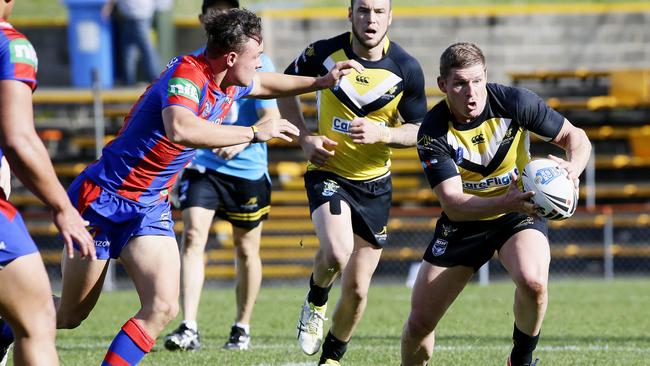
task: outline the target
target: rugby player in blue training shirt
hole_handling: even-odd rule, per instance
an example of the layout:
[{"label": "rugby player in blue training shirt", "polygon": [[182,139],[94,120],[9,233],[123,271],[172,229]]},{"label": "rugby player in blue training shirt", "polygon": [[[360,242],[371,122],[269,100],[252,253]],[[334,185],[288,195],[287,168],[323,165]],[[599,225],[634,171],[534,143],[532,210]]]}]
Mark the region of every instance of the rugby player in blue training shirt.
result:
[{"label": "rugby player in blue training shirt", "polygon": [[[236,317],[224,349],[247,350],[250,344],[250,322],[254,306],[262,281],[262,265],[259,253],[262,228],[262,221],[269,217],[271,186],[268,172],[267,143],[246,143],[222,148],[198,150],[192,162],[184,171],[179,183],[179,201],[184,223],[181,247],[181,306],[183,321],[175,330],[165,337],[165,347],[170,350],[195,350],[201,347],[197,321],[197,316],[202,287],[204,282],[204,252],[214,214],[232,224],[234,245],[236,252]],[[251,99],[236,101],[223,123],[244,126],[249,126],[261,121],[280,116],[275,100]],[[219,11],[239,7],[238,0],[204,0],[199,20],[203,24],[203,17],[210,11]],[[262,53],[262,66],[258,71],[275,71],[271,60]],[[203,48],[196,53],[204,53]]]}]

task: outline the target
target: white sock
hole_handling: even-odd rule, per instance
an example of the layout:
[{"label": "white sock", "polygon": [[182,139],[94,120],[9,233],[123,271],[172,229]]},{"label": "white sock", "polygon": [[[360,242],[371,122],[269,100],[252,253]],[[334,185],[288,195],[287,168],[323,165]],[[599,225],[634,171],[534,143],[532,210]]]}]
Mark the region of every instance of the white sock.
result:
[{"label": "white sock", "polygon": [[242,329],[248,334],[250,333],[250,326],[249,324],[245,324],[237,322],[235,322],[234,325]]},{"label": "white sock", "polygon": [[188,328],[192,330],[197,331],[198,329],[198,325],[196,321],[194,320],[183,320],[183,322],[182,323]]}]

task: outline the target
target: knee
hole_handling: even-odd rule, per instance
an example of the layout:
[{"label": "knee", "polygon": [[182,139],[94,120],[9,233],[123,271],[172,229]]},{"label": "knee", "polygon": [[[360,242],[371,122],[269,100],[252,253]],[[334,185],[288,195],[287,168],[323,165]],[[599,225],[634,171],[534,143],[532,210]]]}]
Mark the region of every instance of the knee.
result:
[{"label": "knee", "polygon": [[544,302],[547,295],[547,281],[541,277],[533,276],[525,276],[521,282],[518,287],[527,297],[535,299],[539,302]]},{"label": "knee", "polygon": [[169,301],[160,299],[154,302],[154,303],[149,312],[154,319],[161,325],[164,326],[167,324],[177,316],[179,312],[179,306],[177,301]]},{"label": "knee", "polygon": [[194,227],[189,227],[185,233],[183,245],[183,252],[197,252],[202,254],[207,238],[206,234],[199,229]]},{"label": "knee", "polygon": [[324,255],[324,259],[327,267],[331,272],[337,273],[341,271],[346,265],[351,254],[351,252],[342,250],[332,251]]},{"label": "knee", "polygon": [[363,287],[358,284],[354,284],[344,289],[346,298],[345,301],[356,306],[366,301],[368,293],[368,289]]},{"label": "knee", "polygon": [[434,332],[436,326],[435,322],[428,321],[428,320],[413,313],[411,313],[408,318],[405,325],[405,336],[411,339],[421,340],[425,338]]},{"label": "knee", "polygon": [[243,243],[239,243],[236,247],[236,254],[239,261],[246,261],[254,259],[259,258],[259,247],[257,246],[250,245]]}]

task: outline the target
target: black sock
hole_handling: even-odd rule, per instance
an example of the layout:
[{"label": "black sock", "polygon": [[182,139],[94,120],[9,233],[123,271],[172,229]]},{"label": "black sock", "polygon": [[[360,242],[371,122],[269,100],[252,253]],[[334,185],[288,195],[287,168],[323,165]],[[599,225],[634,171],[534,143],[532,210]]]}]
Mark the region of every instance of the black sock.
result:
[{"label": "black sock", "polygon": [[315,284],[312,273],[310,280],[310,289],[308,295],[308,301],[316,306],[322,306],[326,304],[328,300],[328,296],[331,286],[324,288],[319,286]]},{"label": "black sock", "polygon": [[523,366],[530,365],[532,361],[532,354],[537,345],[539,337],[539,333],[535,336],[530,336],[520,331],[515,323],[513,333],[513,348],[511,352],[510,359],[513,366]]},{"label": "black sock", "polygon": [[318,364],[323,364],[328,359],[330,359],[338,361],[342,358],[346,351],[348,342],[344,342],[336,338],[329,331],[322,345],[323,352],[320,359]]}]

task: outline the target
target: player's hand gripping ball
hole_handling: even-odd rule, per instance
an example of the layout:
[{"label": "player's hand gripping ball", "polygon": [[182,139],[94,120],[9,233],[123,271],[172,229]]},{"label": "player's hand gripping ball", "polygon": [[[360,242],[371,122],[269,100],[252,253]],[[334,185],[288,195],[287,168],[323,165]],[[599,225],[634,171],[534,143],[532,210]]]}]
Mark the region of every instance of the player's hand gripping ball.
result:
[{"label": "player's hand gripping ball", "polygon": [[538,216],[552,220],[563,220],[572,216],[576,210],[578,198],[578,191],[575,187],[573,181],[569,178],[566,170],[559,167],[557,163],[549,159],[536,159],[529,162],[525,167],[522,176],[522,180],[524,191],[534,191],[535,195],[531,199],[532,203],[538,205]]}]

